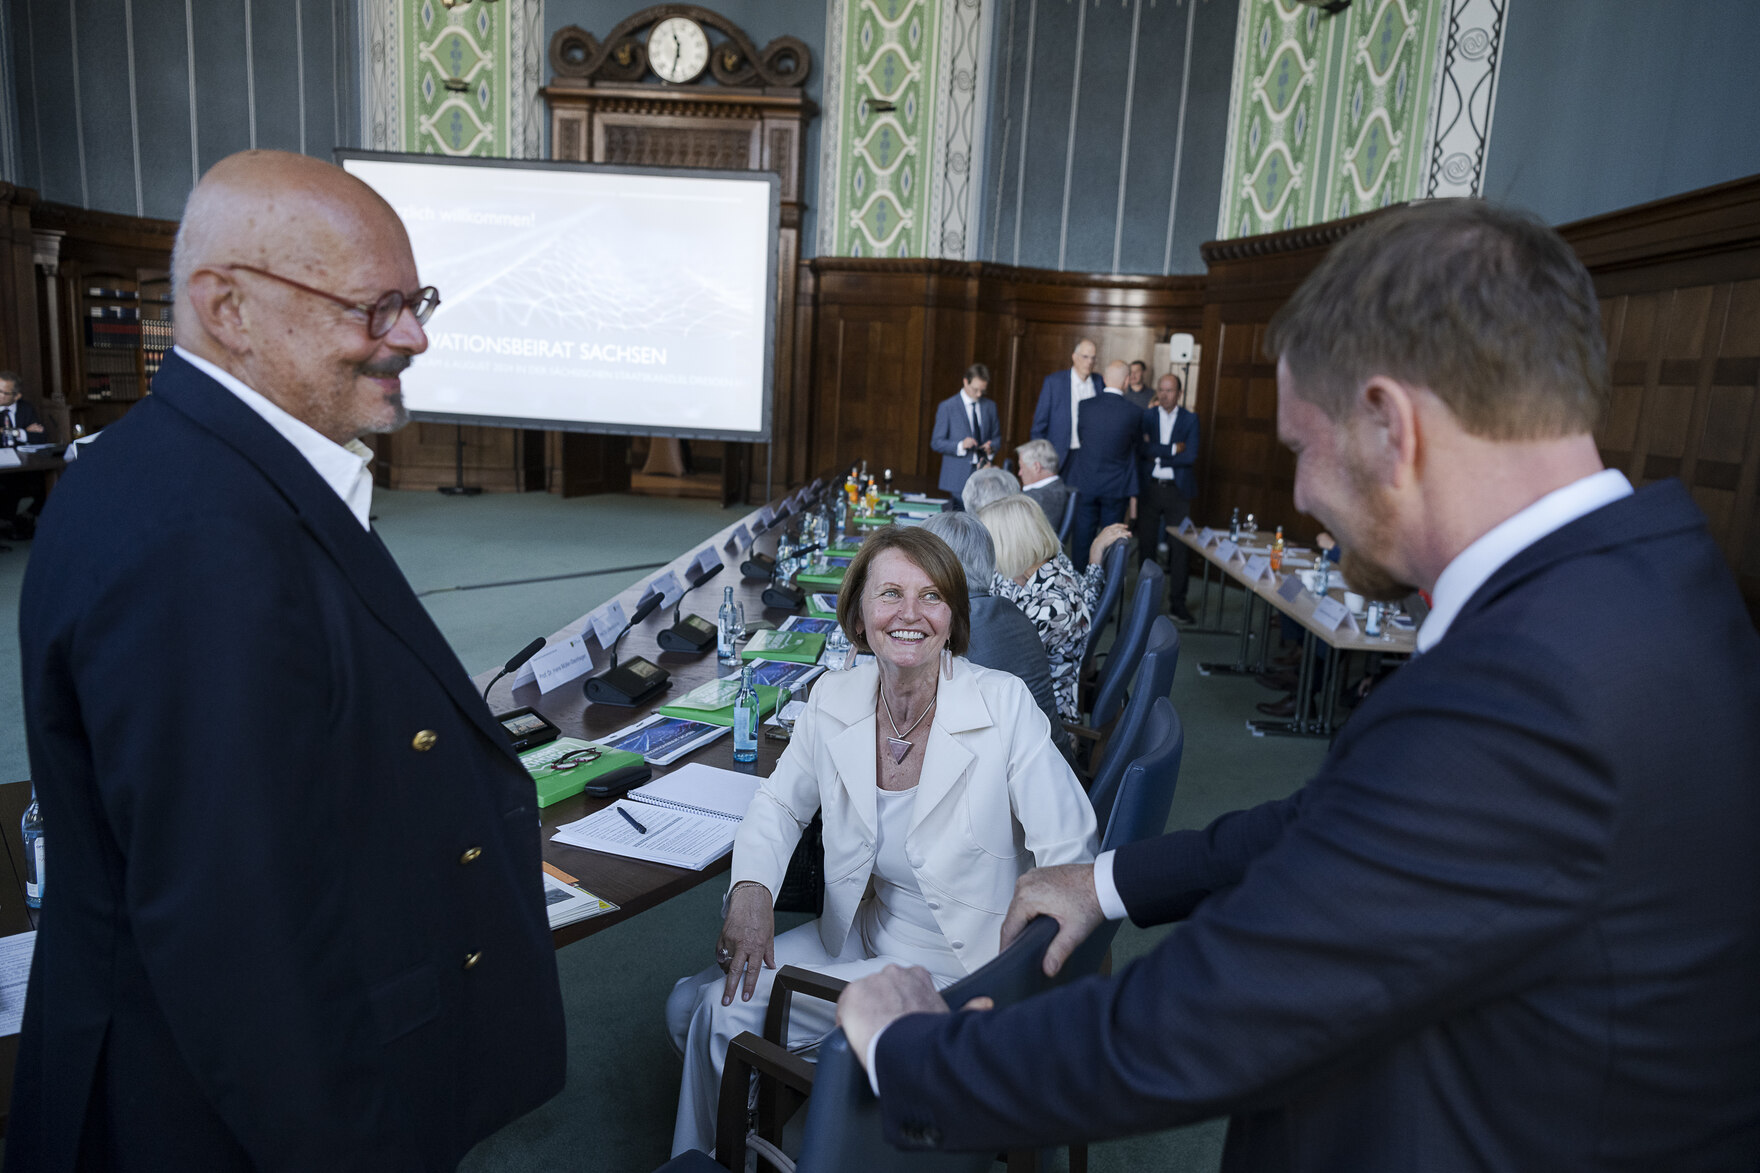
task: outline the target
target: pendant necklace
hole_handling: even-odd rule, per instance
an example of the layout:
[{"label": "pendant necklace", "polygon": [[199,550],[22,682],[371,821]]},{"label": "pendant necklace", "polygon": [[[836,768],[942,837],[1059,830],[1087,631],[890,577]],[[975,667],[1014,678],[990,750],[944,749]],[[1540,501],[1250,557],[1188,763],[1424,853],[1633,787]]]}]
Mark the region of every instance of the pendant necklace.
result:
[{"label": "pendant necklace", "polygon": [[887,739],[888,749],[896,765],[902,762],[913,747],[913,742],[907,738],[933,709],[938,699],[938,694],[922,712],[914,723],[900,734],[887,697],[882,686],[880,693],[884,707],[894,734]]}]

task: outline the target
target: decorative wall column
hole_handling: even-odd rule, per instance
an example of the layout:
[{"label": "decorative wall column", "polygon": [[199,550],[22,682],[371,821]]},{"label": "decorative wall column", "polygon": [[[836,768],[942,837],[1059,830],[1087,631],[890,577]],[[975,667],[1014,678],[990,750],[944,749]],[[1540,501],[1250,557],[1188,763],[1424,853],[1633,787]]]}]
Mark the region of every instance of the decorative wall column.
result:
[{"label": "decorative wall column", "polygon": [[1242,0],[1218,236],[1223,239],[1292,229],[1427,196],[1477,194],[1482,180],[1495,87],[1495,68],[1507,0],[1359,0],[1335,16],[1297,0]]},{"label": "decorative wall column", "polygon": [[819,202],[819,254],[847,256],[975,258],[977,251],[978,198],[976,163],[981,157],[992,6],[981,0],[829,0],[827,24]]},{"label": "decorative wall column", "polygon": [[363,0],[363,142],[373,149],[462,156],[539,157],[542,152],[543,119],[539,96],[545,48],[543,0],[504,0],[448,5],[442,0]]}]

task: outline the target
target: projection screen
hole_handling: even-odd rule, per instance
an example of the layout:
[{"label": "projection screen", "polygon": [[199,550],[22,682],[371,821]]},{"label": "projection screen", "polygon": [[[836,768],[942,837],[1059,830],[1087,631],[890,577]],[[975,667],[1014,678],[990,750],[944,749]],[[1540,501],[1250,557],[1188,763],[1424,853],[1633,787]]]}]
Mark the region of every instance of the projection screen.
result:
[{"label": "projection screen", "polygon": [[338,151],[340,165],[378,191],[398,212],[409,232],[421,280],[438,288],[442,302],[426,327],[430,345],[403,376],[405,402],[417,420],[747,441],[769,440],[780,179],[773,174]]}]

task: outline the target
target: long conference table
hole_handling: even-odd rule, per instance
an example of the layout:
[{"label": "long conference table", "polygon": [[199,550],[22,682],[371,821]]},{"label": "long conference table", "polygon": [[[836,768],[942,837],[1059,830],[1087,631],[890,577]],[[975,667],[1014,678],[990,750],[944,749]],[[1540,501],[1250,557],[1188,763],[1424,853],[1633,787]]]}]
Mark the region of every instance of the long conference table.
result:
[{"label": "long conference table", "polygon": [[[619,908],[552,930],[558,948],[613,926],[730,870],[731,856],[726,854],[705,869],[694,871],[586,850],[553,841],[557,827],[581,819],[615,800],[577,795],[542,809],[542,854],[545,862],[575,878],[581,886]],[[723,675],[713,647],[699,656],[661,650],[656,639],[672,622],[673,608],[662,606],[624,636],[619,651],[620,661],[639,654],[671,673],[669,686],[644,703],[630,708],[587,701],[582,678],[562,684],[545,695],[533,682],[512,689],[509,676],[493,687],[487,698],[495,714],[529,706],[543,715],[567,736],[594,743],[636,722],[699,685]],[[713,544],[726,565],[719,575],[682,600],[684,615],[696,612],[713,622],[727,585],[744,606],[747,625],[762,619],[777,625],[796,612],[765,607],[761,595],[768,582],[742,579],[739,565],[755,550],[773,554],[780,535],[794,520],[793,516],[766,529],[750,547],[729,551],[727,541],[743,526],[749,534],[764,508],[775,511],[795,494],[784,493],[686,549],[666,565],[648,572],[616,596],[626,615],[633,614],[649,583],[671,571],[684,583],[690,580],[688,569],[701,550]],[[689,753],[669,766],[651,766],[656,778],[691,761],[766,778],[771,773],[785,744],[760,735],[755,762],[735,763],[731,733]],[[587,614],[548,637],[547,647],[569,640],[588,627]],[[476,677],[479,692],[496,673],[492,668]],[[819,479],[830,486],[828,473]]]}]

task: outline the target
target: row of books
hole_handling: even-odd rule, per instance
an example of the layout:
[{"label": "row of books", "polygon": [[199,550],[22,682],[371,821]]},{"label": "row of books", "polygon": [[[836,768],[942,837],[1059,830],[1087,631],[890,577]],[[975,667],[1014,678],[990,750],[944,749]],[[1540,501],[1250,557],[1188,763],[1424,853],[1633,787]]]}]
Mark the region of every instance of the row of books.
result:
[{"label": "row of books", "polygon": [[86,344],[89,348],[101,350],[132,350],[143,347],[150,351],[170,349],[174,341],[174,323],[164,320],[120,321],[88,319],[86,323]]}]

